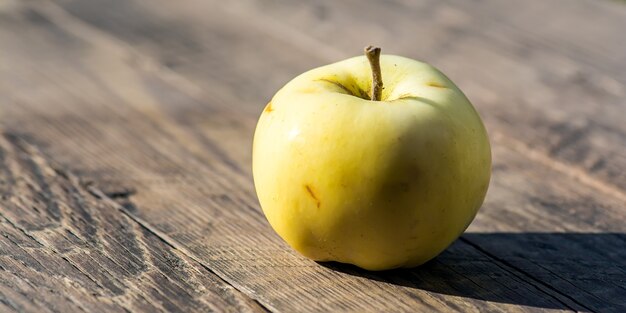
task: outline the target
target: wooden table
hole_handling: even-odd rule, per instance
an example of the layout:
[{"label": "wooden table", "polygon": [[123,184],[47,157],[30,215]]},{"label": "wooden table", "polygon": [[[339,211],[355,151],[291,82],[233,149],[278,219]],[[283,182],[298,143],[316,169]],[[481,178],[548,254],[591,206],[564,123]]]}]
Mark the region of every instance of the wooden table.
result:
[{"label": "wooden table", "polygon": [[[59,312],[307,311],[331,312],[456,311],[464,312],[569,310],[626,313],[626,4],[619,1],[585,0],[378,1],[198,0],[108,0],[4,0],[0,2],[0,122],[0,311]],[[302,71],[358,54],[367,43],[383,46],[383,51],[428,61],[443,70],[465,91],[483,117],[493,142],[493,176],[486,202],[467,233],[436,259],[417,269],[371,273],[340,264],[318,264],[296,255],[271,229],[260,211],[251,178],[251,141],[257,116],[276,90]]]}]

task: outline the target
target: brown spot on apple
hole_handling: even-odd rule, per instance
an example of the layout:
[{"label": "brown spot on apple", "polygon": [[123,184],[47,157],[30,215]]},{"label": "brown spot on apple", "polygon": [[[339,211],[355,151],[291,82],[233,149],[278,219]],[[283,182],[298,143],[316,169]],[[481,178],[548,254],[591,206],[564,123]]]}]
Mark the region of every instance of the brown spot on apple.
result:
[{"label": "brown spot on apple", "polygon": [[399,183],[398,183],[397,187],[399,191],[406,193],[410,192],[411,188],[411,183],[409,182],[401,182]]},{"label": "brown spot on apple", "polygon": [[270,101],[266,106],[264,110],[265,113],[269,113],[273,111],[274,110],[272,106],[272,102]]},{"label": "brown spot on apple", "polygon": [[307,192],[312,199],[315,200],[317,208],[320,208],[321,203],[319,199],[316,195],[313,189],[309,184],[305,184],[304,186]]}]

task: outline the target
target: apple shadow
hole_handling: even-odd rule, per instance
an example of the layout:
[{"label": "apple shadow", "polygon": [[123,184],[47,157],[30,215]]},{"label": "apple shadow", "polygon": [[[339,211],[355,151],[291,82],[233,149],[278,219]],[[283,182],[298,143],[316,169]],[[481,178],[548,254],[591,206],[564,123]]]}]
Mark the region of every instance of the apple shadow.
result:
[{"label": "apple shadow", "polygon": [[372,272],[363,270],[355,266],[333,262],[318,263],[332,270],[409,288],[424,290],[445,301],[441,294],[494,302],[548,309],[611,312],[626,312],[626,234],[622,233],[466,233],[438,257],[417,268]]}]

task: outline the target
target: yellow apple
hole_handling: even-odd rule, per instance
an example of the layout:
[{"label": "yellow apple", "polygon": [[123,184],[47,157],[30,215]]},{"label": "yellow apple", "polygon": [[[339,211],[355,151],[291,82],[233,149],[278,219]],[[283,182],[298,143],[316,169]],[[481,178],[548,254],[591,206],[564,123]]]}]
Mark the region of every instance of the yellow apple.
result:
[{"label": "yellow apple", "polygon": [[261,115],[255,132],[253,148],[253,173],[255,186],[263,212],[274,229],[289,245],[306,257],[319,261],[335,261],[353,264],[368,270],[382,270],[419,265],[435,257],[459,237],[472,221],[483,201],[489,184],[491,170],[491,155],[488,137],[480,117],[466,97],[457,86],[439,71],[430,65],[400,56],[381,55],[380,64],[384,86],[379,101],[371,100],[373,78],[370,61],[363,55],[311,70],[295,78],[278,91]]}]

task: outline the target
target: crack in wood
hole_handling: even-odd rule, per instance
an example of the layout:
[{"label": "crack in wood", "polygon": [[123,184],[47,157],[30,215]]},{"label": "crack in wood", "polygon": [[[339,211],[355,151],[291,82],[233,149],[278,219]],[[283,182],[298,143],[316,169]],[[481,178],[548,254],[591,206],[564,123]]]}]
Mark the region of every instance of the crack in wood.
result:
[{"label": "crack in wood", "polygon": [[121,189],[123,190],[115,191],[111,191],[104,193],[106,197],[107,197],[111,199],[127,199],[129,198],[136,193],[136,190],[132,189]]},{"label": "crack in wood", "polygon": [[21,232],[27,237],[35,242],[41,247],[46,247],[45,243],[40,242],[37,238],[31,235],[27,230],[13,222],[13,221],[4,216],[0,210],[0,218],[1,218],[8,224],[15,229]]}]

